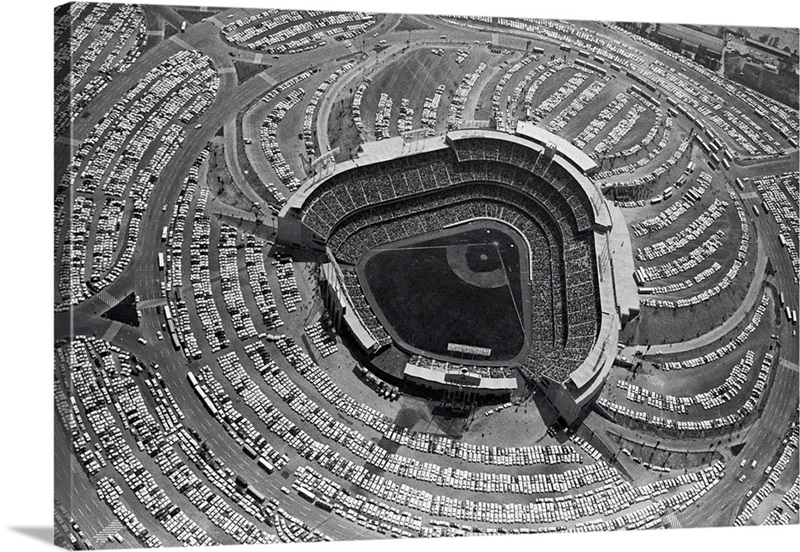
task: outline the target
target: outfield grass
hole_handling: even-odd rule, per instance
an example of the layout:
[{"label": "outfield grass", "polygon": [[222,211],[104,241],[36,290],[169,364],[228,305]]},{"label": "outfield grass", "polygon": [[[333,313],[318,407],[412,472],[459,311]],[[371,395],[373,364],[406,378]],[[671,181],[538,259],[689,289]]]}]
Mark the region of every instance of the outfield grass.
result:
[{"label": "outfield grass", "polygon": [[[365,261],[364,272],[367,286],[375,299],[375,307],[380,310],[388,323],[402,340],[419,349],[448,357],[447,346],[449,342],[492,348],[491,360],[507,360],[517,355],[523,346],[524,334],[517,309],[521,309],[522,292],[520,277],[520,258],[511,238],[496,230],[487,236],[486,230],[471,230],[457,234],[416,243],[400,248],[379,251]],[[448,264],[445,248],[450,245],[496,241],[508,279],[508,285],[494,288],[484,288],[468,283],[455,274]],[[482,261],[480,255],[485,247],[478,247],[474,257],[468,253],[471,266],[483,271],[495,268],[501,259],[488,257]]]}]

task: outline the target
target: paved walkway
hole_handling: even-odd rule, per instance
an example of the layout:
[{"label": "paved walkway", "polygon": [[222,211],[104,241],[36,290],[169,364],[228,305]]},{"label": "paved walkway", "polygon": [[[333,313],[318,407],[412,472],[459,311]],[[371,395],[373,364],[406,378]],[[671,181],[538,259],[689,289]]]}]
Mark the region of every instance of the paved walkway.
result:
[{"label": "paved walkway", "polygon": [[169,40],[171,40],[181,47],[181,48],[192,51],[197,50],[193,46],[189,44],[178,36],[179,35],[172,35]]},{"label": "paved walkway", "polygon": [[250,185],[243,173],[238,158],[238,151],[236,119],[234,118],[227,121],[224,126],[224,149],[226,164],[236,186],[249,200],[258,205],[265,201],[255,191]]},{"label": "paved walkway", "polygon": [[103,340],[110,342],[112,342],[123,325],[117,321],[112,321],[107,330],[102,337]]},{"label": "paved walkway", "polygon": [[[745,297],[735,312],[720,325],[709,332],[691,340],[681,342],[650,346],[647,355],[670,354],[684,352],[696,349],[710,344],[725,336],[747,317],[761,297],[761,288],[766,276],[767,255],[758,254],[753,279]],[[763,248],[760,235],[757,241],[758,252],[762,252]]]},{"label": "paved walkway", "polygon": [[264,71],[260,73],[259,72],[258,77],[259,77],[266,81],[270,86],[274,86],[278,84],[278,82],[271,76],[266,72],[268,71]]}]

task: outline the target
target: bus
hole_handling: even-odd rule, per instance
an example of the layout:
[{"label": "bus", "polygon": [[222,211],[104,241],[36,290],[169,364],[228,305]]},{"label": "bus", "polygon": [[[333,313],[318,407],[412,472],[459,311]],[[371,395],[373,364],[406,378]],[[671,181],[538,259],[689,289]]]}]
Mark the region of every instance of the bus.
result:
[{"label": "bus", "polygon": [[768,206],[766,202],[762,201],[762,207],[765,213],[768,214],[770,213]]},{"label": "bus", "polygon": [[193,387],[196,387],[199,383],[195,375],[191,371],[187,371],[187,378],[190,383]]},{"label": "bus", "polygon": [[792,312],[792,322],[795,326],[797,323],[797,313],[796,309],[793,309]]},{"label": "bus", "polygon": [[165,267],[165,260],[164,253],[159,251],[158,256],[158,266],[159,270],[163,271]]},{"label": "bus", "polygon": [[760,213],[758,208],[757,205],[752,205],[752,209],[754,213],[756,216],[760,216]]},{"label": "bus", "polygon": [[164,227],[163,225],[161,236],[161,241],[164,242],[167,240],[168,228],[169,227],[165,225]]},{"label": "bus", "polygon": [[257,461],[257,464],[269,474],[273,473],[275,469],[274,465],[265,458],[260,456]]},{"label": "bus", "polygon": [[727,169],[725,170],[730,170],[731,166],[727,158],[723,157],[722,162],[723,166]]},{"label": "bus", "polygon": [[744,186],[742,181],[741,178],[736,178],[735,183],[736,181],[736,185],[741,189],[739,190],[744,191]]},{"label": "bus", "polygon": [[242,447],[242,449],[246,455],[253,459],[257,459],[258,455],[254,449],[249,445],[245,443]]},{"label": "bus", "polygon": [[207,396],[203,399],[203,402],[207,410],[214,416],[216,416],[218,412],[217,408],[215,406]]},{"label": "bus", "polygon": [[184,21],[181,23],[180,32],[183,33],[184,33],[187,27],[187,23],[188,22]]},{"label": "bus", "polygon": [[307,489],[304,487],[299,487],[298,490],[298,495],[312,503],[316,500],[316,496]]},{"label": "bus", "polygon": [[780,299],[780,305],[783,306],[785,305],[785,297],[784,292],[781,292],[779,297]]},{"label": "bus", "polygon": [[789,306],[785,306],[785,313],[787,320],[787,321],[791,321],[792,317],[792,312]]},{"label": "bus", "polygon": [[255,489],[252,485],[247,485],[246,492],[253,498],[256,503],[263,504],[266,500],[266,496],[262,493]]}]

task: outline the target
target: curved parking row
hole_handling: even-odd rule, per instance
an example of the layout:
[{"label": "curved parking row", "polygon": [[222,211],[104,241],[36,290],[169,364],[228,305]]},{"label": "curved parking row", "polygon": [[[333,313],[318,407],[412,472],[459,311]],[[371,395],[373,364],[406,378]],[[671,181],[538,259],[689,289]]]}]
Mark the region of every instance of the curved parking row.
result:
[{"label": "curved parking row", "polygon": [[711,205],[696,218],[674,235],[661,241],[636,249],[636,259],[643,262],[650,261],[676,252],[701,236],[724,214],[728,203],[720,199],[716,199]]},{"label": "curved parking row", "polygon": [[657,428],[682,431],[698,431],[698,432],[728,428],[742,423],[755,410],[766,387],[773,362],[773,357],[770,353],[766,353],[755,382],[746,402],[733,413],[723,416],[697,421],[684,421],[667,418],[628,408],[604,397],[598,399],[597,404],[613,414]]},{"label": "curved parking row", "polygon": [[190,254],[191,284],[195,307],[195,311],[200,321],[200,325],[212,352],[217,352],[229,346],[231,342],[226,334],[222,320],[216,305],[214,293],[212,289],[210,266],[210,249],[211,225],[210,218],[204,214],[205,206],[209,196],[209,190],[204,187],[198,187],[194,218],[192,228],[190,247]]},{"label": "curved parking row", "polygon": [[581,149],[584,149],[588,143],[601,133],[610,122],[627,104],[629,100],[629,96],[623,92],[619,92],[616,96],[610,103],[601,110],[598,114],[576,137],[572,139],[572,144]]},{"label": "curved parking row", "polygon": [[352,62],[348,62],[335,71],[319,85],[312,96],[310,101],[306,108],[303,123],[303,136],[306,152],[309,156],[313,156],[317,153],[317,148],[313,138],[314,134],[312,128],[317,106],[326,92],[339,78],[339,77],[356,65]]},{"label": "curved parking row", "polygon": [[[732,189],[728,188],[729,196],[735,207],[740,226],[740,238],[736,256],[724,277],[712,287],[692,296],[674,300],[647,298],[642,299],[642,304],[659,308],[683,308],[701,304],[717,296],[734,282],[740,270],[746,262],[750,241],[750,227],[744,213],[744,208],[741,201]],[[709,268],[694,276],[693,280],[696,284],[704,280],[709,274]],[[662,293],[661,288],[657,287],[652,289],[652,293]],[[691,287],[688,283],[683,289]]]},{"label": "curved parking row", "polygon": [[[148,207],[148,200],[162,172],[179,148],[185,136],[184,128],[173,121],[186,103],[199,94],[216,93],[219,78],[208,57],[197,52],[181,51],[158,65],[133,87],[126,94],[98,123],[78,148],[57,189],[57,195],[69,190],[102,198],[99,194],[124,198],[130,212],[127,226],[116,230],[120,235],[117,241],[123,250],[114,253],[115,261],[108,270],[85,277],[85,267],[92,267],[85,245],[73,250],[67,266],[62,255],[62,273],[59,277],[62,301],[56,310],[63,310],[80,302],[113,282],[125,269],[132,259],[139,233],[141,221]],[[88,242],[92,219],[76,219],[74,208],[70,231],[73,241]],[[141,167],[144,152],[154,146],[155,150]],[[75,196],[73,202],[84,201],[83,196]],[[83,229],[79,236],[74,233],[79,228]],[[82,214],[92,214],[80,208]]]},{"label": "curved parking row", "polygon": [[209,149],[205,148],[193,164],[184,182],[173,210],[171,221],[168,229],[167,246],[165,250],[166,277],[164,281],[163,290],[169,311],[168,320],[172,319],[173,327],[167,328],[170,334],[174,333],[175,337],[182,346],[182,350],[187,359],[196,359],[201,357],[201,352],[191,324],[188,306],[183,296],[183,252],[186,224],[194,221],[194,215],[188,220],[189,214],[197,194],[199,174],[208,156]]},{"label": "curved parking row", "polygon": [[[526,53],[521,59],[513,64],[509,67],[495,86],[492,97],[492,109],[496,127],[500,131],[506,130],[506,123],[505,110],[502,108],[501,103],[504,89],[508,83],[514,76],[518,72],[527,65],[537,60],[539,56]],[[514,102],[506,101],[506,110],[511,106],[515,106],[519,98],[518,93]]]},{"label": "curved parking row", "polygon": [[239,275],[239,265],[238,252],[240,244],[238,237],[238,232],[235,227],[225,224],[220,224],[218,247],[217,247],[222,293],[227,312],[231,319],[235,331],[239,340],[246,340],[256,336],[258,332],[256,330],[242,292],[241,281]]},{"label": "curved parking row", "polygon": [[267,277],[265,252],[266,242],[250,234],[245,234],[245,263],[247,270],[249,286],[253,293],[258,311],[262,317],[262,321],[268,330],[273,330],[283,325],[277,306],[274,295],[269,285]]},{"label": "curved parking row", "polygon": [[[108,8],[115,11],[107,23],[102,26],[77,60],[73,60],[65,77],[56,87],[54,94],[55,98],[55,115],[54,128],[56,137],[61,135],[86,107],[111,81],[113,76],[125,72],[139,57],[147,40],[147,29],[143,11],[139,5],[122,5]],[[97,74],[85,81],[93,67]],[[83,24],[76,30],[83,31]],[[77,40],[79,36],[73,35],[72,39]]]},{"label": "curved parking row", "polygon": [[690,270],[699,265],[714,254],[719,248],[723,244],[722,239],[725,234],[724,230],[719,230],[693,250],[679,258],[660,265],[645,267],[639,267],[634,274],[637,281],[642,283],[666,279]]},{"label": "curved parking row", "polygon": [[638,238],[661,230],[671,225],[677,221],[679,217],[689,211],[702,197],[712,181],[712,175],[703,171],[697,176],[697,184],[688,189],[681,199],[675,202],[655,216],[633,224],[629,227]]},{"label": "curved parking row", "polygon": [[556,134],[560,133],[572,119],[578,115],[587,105],[595,99],[610,81],[609,77],[604,77],[600,79],[592,81],[575,99],[549,122],[546,128],[549,132]]},{"label": "curved parking row", "polygon": [[260,129],[260,144],[263,152],[281,182],[291,191],[295,191],[300,185],[300,181],[296,176],[293,170],[289,165],[284,156],[277,138],[278,126],[288,111],[298,105],[305,93],[304,89],[300,88],[290,93],[286,98],[279,102],[267,116]]},{"label": "curved parking row", "polygon": [[624,380],[618,380],[616,386],[626,392],[626,399],[632,402],[640,404],[646,404],[656,409],[667,412],[686,414],[692,406],[697,405],[706,410],[720,406],[737,396],[746,382],[754,361],[754,354],[752,350],[748,350],[744,358],[735,365],[723,383],[705,392],[689,396],[675,396],[654,391],[629,383]]},{"label": "curved parking row", "polygon": [[447,128],[451,130],[460,128],[463,122],[463,113],[469,94],[477,81],[487,66],[485,63],[481,62],[474,71],[465,75],[454,93],[450,103],[447,119]]}]

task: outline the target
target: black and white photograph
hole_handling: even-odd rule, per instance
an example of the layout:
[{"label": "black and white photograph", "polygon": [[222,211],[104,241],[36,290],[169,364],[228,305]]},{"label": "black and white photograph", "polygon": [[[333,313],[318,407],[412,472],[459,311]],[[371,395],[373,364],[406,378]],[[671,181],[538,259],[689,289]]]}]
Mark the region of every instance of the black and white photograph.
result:
[{"label": "black and white photograph", "polygon": [[402,3],[390,12],[300,8],[287,1],[259,7],[73,2],[53,11],[53,265],[53,335],[38,342],[53,358],[52,391],[54,545],[77,550],[491,536],[477,546],[496,546],[511,535],[527,535],[526,546],[536,548],[540,533],[646,531],[656,541],[659,529],[728,528],[732,541],[745,526],[798,525],[800,500],[798,399],[799,200],[798,28],[696,23],[677,10],[671,22],[538,18],[533,4],[524,16],[402,13]]}]

